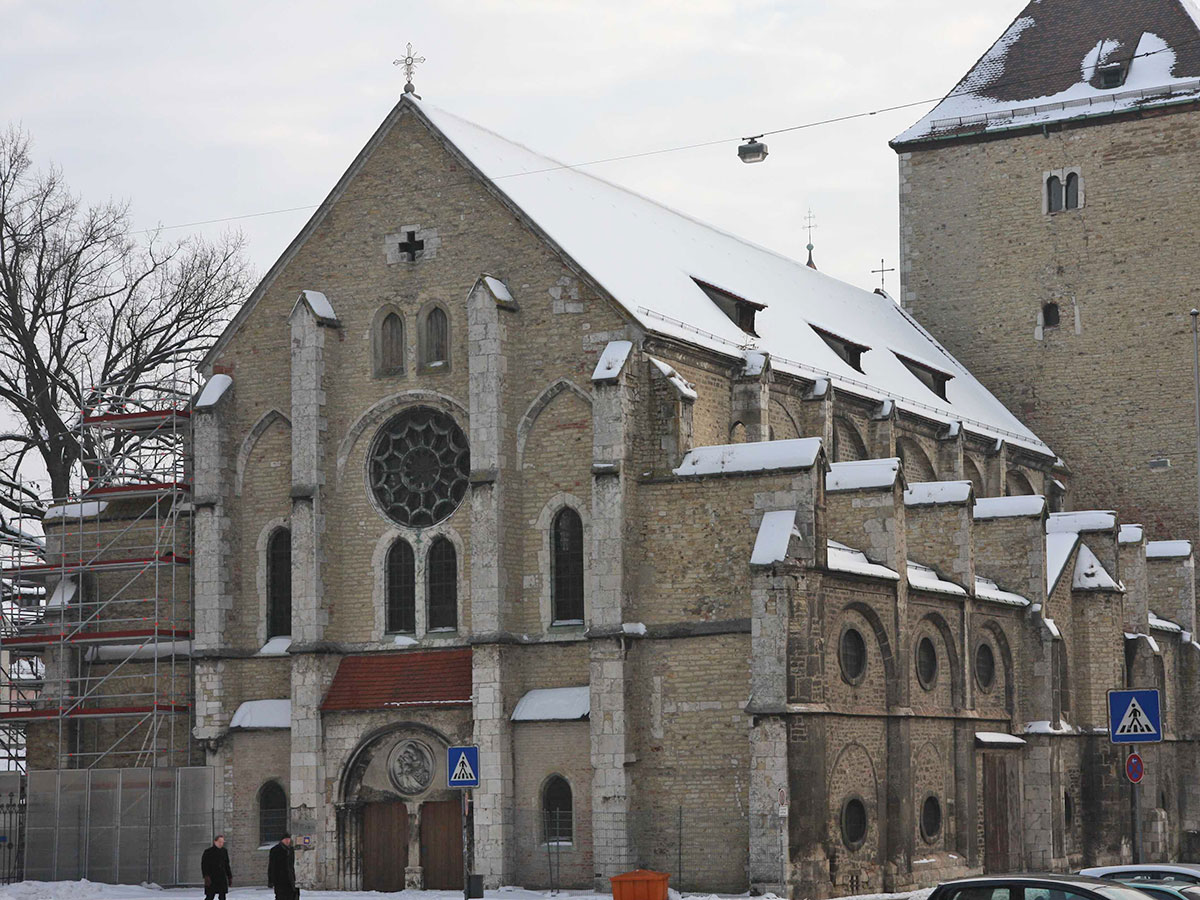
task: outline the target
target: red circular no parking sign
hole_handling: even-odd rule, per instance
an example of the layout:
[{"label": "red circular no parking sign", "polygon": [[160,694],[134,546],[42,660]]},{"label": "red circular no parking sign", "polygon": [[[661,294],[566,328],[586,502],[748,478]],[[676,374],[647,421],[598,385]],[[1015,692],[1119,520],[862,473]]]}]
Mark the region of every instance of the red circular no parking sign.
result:
[{"label": "red circular no parking sign", "polygon": [[1132,783],[1136,784],[1141,781],[1145,773],[1143,761],[1139,754],[1135,753],[1131,753],[1127,758],[1125,768],[1127,776]]}]

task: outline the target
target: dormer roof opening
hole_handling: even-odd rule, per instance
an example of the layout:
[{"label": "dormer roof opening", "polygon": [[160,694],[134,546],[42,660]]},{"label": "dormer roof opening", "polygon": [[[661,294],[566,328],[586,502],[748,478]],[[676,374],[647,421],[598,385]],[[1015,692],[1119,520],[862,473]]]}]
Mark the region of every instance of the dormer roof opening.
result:
[{"label": "dormer roof opening", "polygon": [[893,351],[895,355],[908,370],[932,392],[941,399],[947,400],[946,385],[953,376],[951,374]]},{"label": "dormer roof opening", "polygon": [[861,361],[862,354],[872,348],[823,329],[810,323],[812,330],[846,363],[858,372],[863,373]]},{"label": "dormer roof opening", "polygon": [[1118,62],[1098,66],[1099,85],[1100,89],[1113,89],[1121,87],[1125,82],[1127,74],[1127,66],[1123,63]]},{"label": "dormer roof opening", "polygon": [[750,335],[757,337],[755,329],[755,316],[757,312],[766,309],[766,305],[752,301],[697,278],[692,278],[696,284],[738,328]]}]

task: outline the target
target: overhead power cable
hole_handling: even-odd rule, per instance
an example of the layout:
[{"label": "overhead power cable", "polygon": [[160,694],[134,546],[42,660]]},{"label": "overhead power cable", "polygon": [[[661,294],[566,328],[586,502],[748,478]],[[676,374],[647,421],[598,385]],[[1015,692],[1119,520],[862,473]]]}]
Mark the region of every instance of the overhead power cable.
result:
[{"label": "overhead power cable", "polygon": [[[558,164],[528,171],[509,173],[490,177],[493,181],[642,158],[739,142],[745,137],[717,139],[595,159],[571,164]],[[862,112],[852,113],[756,133],[761,137],[782,134],[884,114],[938,102],[975,91],[964,89],[965,78],[946,95],[893,105]],[[196,227],[287,213],[317,210],[322,204],[312,204],[170,225],[163,225],[131,232],[131,234],[143,234],[175,229]],[[985,86],[989,91],[1044,81],[1064,75],[1079,73],[1079,66],[1034,76],[992,83]],[[1166,52],[1173,52],[1179,47],[1200,43],[1199,37],[1178,44],[1174,47],[1166,47],[1130,56],[1130,61]],[[470,184],[470,180],[456,183],[437,185],[437,190]]]}]

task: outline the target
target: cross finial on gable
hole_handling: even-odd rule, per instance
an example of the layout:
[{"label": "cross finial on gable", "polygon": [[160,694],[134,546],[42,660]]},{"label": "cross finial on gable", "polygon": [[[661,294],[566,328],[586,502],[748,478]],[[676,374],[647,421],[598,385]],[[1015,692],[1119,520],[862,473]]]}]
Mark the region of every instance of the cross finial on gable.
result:
[{"label": "cross finial on gable", "polygon": [[885,261],[881,257],[880,268],[875,270],[870,270],[876,274],[880,274],[881,280],[881,290],[886,290],[885,277],[887,273],[896,271],[894,267],[890,268],[885,268]]},{"label": "cross finial on gable", "polygon": [[413,77],[416,66],[425,62],[425,58],[414,53],[412,44],[409,42],[406,47],[406,55],[402,58],[394,60],[393,65],[403,66],[406,79],[406,83],[403,90],[405,94],[410,93],[419,98],[415,93],[415,88],[413,82]]}]

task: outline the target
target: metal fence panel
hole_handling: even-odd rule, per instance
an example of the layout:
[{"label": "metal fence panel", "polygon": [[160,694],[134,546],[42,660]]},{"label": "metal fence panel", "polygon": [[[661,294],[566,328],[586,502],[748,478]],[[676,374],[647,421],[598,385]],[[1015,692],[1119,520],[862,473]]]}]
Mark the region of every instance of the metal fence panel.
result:
[{"label": "metal fence panel", "polygon": [[87,866],[87,878],[94,882],[113,883],[117,881],[118,820],[120,789],[120,770],[91,770],[88,793],[89,801],[89,816]]},{"label": "metal fence panel", "polygon": [[148,880],[150,818],[150,769],[121,769],[118,871],[119,883],[134,884]]},{"label": "metal fence panel", "polygon": [[203,880],[200,870],[200,857],[215,836],[224,826],[215,819],[215,770],[211,767],[185,767],[177,770],[178,802],[178,859],[177,882],[181,884],[200,884]]},{"label": "metal fence panel", "polygon": [[156,768],[152,770],[152,796],[150,823],[150,881],[161,885],[176,883],[176,839],[177,817],[176,770],[171,768]]},{"label": "metal fence panel", "polygon": [[87,794],[88,772],[80,770],[59,772],[58,830],[55,875],[56,880],[74,880],[84,877],[87,821]]},{"label": "metal fence panel", "polygon": [[56,822],[57,806],[58,771],[30,771],[27,777],[26,834],[24,860],[24,874],[27,879],[43,881],[54,880],[57,830]]}]

